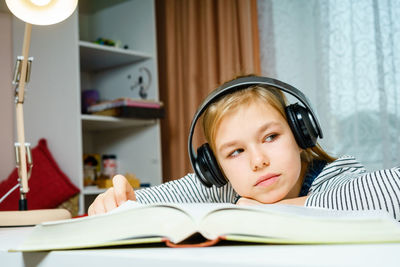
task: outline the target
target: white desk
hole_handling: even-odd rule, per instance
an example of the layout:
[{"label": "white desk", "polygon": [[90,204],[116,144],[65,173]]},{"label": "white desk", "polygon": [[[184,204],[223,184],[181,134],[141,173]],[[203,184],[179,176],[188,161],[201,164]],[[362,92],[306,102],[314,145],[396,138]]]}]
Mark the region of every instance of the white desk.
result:
[{"label": "white desk", "polygon": [[124,266],[172,266],[176,267],[183,266],[197,267],[216,266],[227,266],[231,267],[238,266],[305,266],[309,267],[318,266],[400,266],[400,244],[375,244],[353,245],[274,245],[218,246],[202,248],[165,248],[167,247],[108,249],[78,250],[31,253],[13,253],[7,252],[8,248],[16,246],[26,235],[30,229],[23,228],[15,229],[0,228],[0,267],[39,266],[94,266],[98,267],[105,266],[109,267]]}]

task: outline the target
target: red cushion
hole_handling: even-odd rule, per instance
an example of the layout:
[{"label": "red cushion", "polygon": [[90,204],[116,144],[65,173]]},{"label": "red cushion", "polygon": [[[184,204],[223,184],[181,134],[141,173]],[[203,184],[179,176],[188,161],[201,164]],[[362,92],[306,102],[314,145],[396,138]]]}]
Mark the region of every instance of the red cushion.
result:
[{"label": "red cushion", "polygon": [[[41,139],[36,147],[32,149],[33,167],[31,177],[28,182],[29,188],[30,189],[27,196],[28,209],[39,209],[54,208],[76,194],[80,191],[61,170],[55,161],[49,150],[45,139]],[[0,210],[18,210],[19,188],[18,188],[3,201],[0,204]],[[6,180],[0,183],[0,197],[7,193],[10,189],[16,185],[18,176],[16,167]]]}]

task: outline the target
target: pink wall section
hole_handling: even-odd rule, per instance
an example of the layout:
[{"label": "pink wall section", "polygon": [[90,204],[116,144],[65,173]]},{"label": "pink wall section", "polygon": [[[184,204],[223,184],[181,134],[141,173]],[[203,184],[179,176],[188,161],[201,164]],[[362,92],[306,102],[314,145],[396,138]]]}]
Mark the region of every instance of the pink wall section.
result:
[{"label": "pink wall section", "polygon": [[15,166],[14,153],[13,155],[14,132],[14,109],[13,88],[11,84],[12,73],[14,64],[14,60],[12,54],[12,19],[11,15],[0,11],[0,90],[0,181],[5,180]]}]

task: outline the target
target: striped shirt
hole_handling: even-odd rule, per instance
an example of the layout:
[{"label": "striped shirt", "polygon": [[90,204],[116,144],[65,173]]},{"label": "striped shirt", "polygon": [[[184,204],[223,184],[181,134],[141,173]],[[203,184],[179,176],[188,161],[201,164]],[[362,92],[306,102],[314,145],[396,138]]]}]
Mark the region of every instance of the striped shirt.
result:
[{"label": "striped shirt", "polygon": [[[308,197],[305,203],[306,207],[319,207],[340,210],[387,210],[396,220],[400,222],[400,166],[398,167],[367,173],[364,167],[354,157],[344,156],[326,165],[312,183],[308,192]],[[214,186],[210,188],[206,187],[197,179],[195,174],[189,174],[179,179],[156,186],[136,191],[136,197],[138,202],[145,203],[168,202],[183,203],[219,203],[223,202],[234,203],[238,197],[238,195],[229,183],[222,187],[218,188]]]}]

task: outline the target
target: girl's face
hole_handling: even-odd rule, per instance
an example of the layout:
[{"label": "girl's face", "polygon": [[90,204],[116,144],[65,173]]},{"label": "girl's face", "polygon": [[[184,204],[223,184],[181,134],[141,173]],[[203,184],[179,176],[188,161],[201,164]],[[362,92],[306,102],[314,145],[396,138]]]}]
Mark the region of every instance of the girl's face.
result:
[{"label": "girl's face", "polygon": [[235,190],[240,196],[253,199],[263,203],[273,203],[283,199],[297,197],[300,191],[302,182],[300,178],[301,164],[300,154],[302,150],[297,144],[286,120],[277,110],[270,105],[256,101],[247,106],[240,107],[235,111],[224,116],[217,129],[215,138],[216,156],[226,176]]}]

